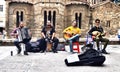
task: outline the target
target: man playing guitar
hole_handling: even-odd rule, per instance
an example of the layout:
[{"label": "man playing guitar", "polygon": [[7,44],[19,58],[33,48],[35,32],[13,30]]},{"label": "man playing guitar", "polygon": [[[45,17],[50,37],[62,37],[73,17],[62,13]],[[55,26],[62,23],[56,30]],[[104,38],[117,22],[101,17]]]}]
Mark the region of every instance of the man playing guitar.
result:
[{"label": "man playing guitar", "polygon": [[73,42],[78,41],[79,41],[80,34],[81,32],[80,33],[80,28],[77,27],[77,24],[75,19],[72,23],[72,26],[70,26],[65,29],[64,28],[63,35],[64,33],[64,37],[68,42],[69,40],[70,45],[69,43],[70,47],[70,52],[73,52],[72,45]]},{"label": "man playing guitar", "polygon": [[109,53],[107,51],[106,53],[106,48],[109,41],[108,39],[102,37],[106,35],[106,33],[104,33],[103,29],[100,25],[100,21],[101,20],[97,19],[95,21],[95,26],[89,30],[91,31],[87,32],[92,36],[93,40],[96,41],[97,45],[97,49],[99,50],[99,42],[102,41],[100,42],[105,42],[104,47],[102,50],[102,53],[107,54]]}]

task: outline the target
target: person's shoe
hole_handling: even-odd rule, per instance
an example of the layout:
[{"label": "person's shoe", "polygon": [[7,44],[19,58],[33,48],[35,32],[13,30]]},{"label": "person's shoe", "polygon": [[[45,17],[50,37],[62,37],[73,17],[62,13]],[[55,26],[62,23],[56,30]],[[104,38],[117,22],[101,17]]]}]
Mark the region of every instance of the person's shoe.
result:
[{"label": "person's shoe", "polygon": [[25,51],[24,51],[24,55],[30,55]]},{"label": "person's shoe", "polygon": [[17,54],[20,54],[21,52],[21,50],[19,50],[18,49]]},{"label": "person's shoe", "polygon": [[53,53],[58,53],[57,50],[53,50]]},{"label": "person's shoe", "polygon": [[44,53],[46,51],[41,50],[43,51],[40,51],[40,53]]},{"label": "person's shoe", "polygon": [[100,48],[97,48],[98,51],[100,51]]},{"label": "person's shoe", "polygon": [[106,51],[106,50],[102,50],[102,53],[105,54],[111,54],[107,52]]}]

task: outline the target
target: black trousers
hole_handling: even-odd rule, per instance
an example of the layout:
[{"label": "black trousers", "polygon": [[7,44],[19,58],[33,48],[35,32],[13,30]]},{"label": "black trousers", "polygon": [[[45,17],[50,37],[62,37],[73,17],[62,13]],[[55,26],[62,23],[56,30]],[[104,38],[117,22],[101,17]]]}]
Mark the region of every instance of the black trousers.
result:
[{"label": "black trousers", "polygon": [[20,43],[24,43],[25,45],[25,51],[27,52],[28,51],[27,44],[31,39],[32,38],[28,39],[22,39],[24,40],[20,42],[17,40],[14,41],[14,45],[18,48],[19,51],[21,51],[21,48]]},{"label": "black trousers", "polygon": [[95,40],[97,44],[97,48],[99,49],[99,42],[102,41],[100,42],[105,42],[104,45],[103,50],[105,50],[109,42],[110,41],[106,38],[99,37],[101,38],[98,39],[94,38],[94,42]]},{"label": "black trousers", "polygon": [[[47,47],[47,40],[46,42],[45,38],[41,38],[40,41],[40,46],[41,50],[45,51]],[[56,50],[56,49],[58,45],[59,41],[55,36],[52,41],[54,42],[52,42],[53,44],[52,50]]]}]

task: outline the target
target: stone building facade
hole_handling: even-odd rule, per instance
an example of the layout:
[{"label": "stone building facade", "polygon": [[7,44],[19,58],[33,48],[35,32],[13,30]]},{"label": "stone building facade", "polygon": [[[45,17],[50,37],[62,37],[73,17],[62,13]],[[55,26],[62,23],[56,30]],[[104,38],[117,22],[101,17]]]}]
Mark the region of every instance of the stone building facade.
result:
[{"label": "stone building facade", "polygon": [[102,3],[98,5],[93,6],[93,12],[92,10],[93,20],[95,20],[97,18],[101,19],[101,26],[103,26],[105,30],[105,31],[109,33],[108,36],[109,37],[113,37],[117,36],[117,30],[120,29],[120,6],[119,6],[112,2],[106,2]]},{"label": "stone building facade", "polygon": [[[115,18],[119,13],[119,6],[109,1],[105,1],[103,2],[101,1],[97,2],[97,4],[91,6],[92,1],[91,3],[90,1],[92,0],[6,0],[6,24],[8,35],[9,37],[9,34],[14,28],[18,26],[20,21],[23,21],[26,25],[28,27],[31,29],[33,36],[34,37],[38,37],[42,36],[40,34],[42,27],[46,25],[47,20],[50,20],[55,28],[56,29],[57,37],[61,38],[63,37],[62,32],[65,27],[70,26],[72,21],[75,20],[78,22],[78,27],[81,28],[82,36],[82,37],[86,37],[85,36],[91,25],[93,25],[95,19],[97,18],[101,19],[102,23],[102,24],[106,25],[107,22],[108,26],[110,23],[110,28],[117,26],[119,18],[115,19]],[[113,13],[107,13],[106,15],[106,9],[111,11],[111,9]],[[106,6],[107,4],[115,8],[114,10],[110,7],[108,5],[108,9]],[[110,29],[105,27],[107,31],[107,29]],[[112,24],[116,24],[115,26]],[[107,17],[109,18],[104,18]],[[99,0],[95,0],[97,1]],[[101,9],[102,8],[104,9]],[[99,11],[101,12],[98,12]]]}]

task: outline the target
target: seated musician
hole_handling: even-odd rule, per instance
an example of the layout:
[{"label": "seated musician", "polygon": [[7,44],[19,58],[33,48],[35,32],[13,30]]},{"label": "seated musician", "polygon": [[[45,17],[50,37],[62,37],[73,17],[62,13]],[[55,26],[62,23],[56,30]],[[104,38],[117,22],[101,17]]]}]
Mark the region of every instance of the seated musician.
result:
[{"label": "seated musician", "polygon": [[13,30],[11,34],[11,36],[14,36],[16,38],[14,42],[14,44],[17,48],[18,49],[17,54],[20,54],[22,50],[21,46],[19,45],[22,43],[26,44],[25,45],[24,55],[28,55],[28,51],[29,49],[27,47],[27,42],[28,44],[31,39],[31,33],[29,29],[25,27],[23,22],[20,22],[19,27]]},{"label": "seated musician", "polygon": [[72,43],[78,41],[79,41],[80,33],[80,28],[77,27],[77,24],[75,19],[72,23],[72,26],[70,26],[65,29],[64,28],[63,35],[64,33],[64,37],[68,42],[69,40],[70,45],[69,43],[70,47],[70,52],[74,53],[73,52]]},{"label": "seated musician", "polygon": [[47,46],[47,42],[51,42],[53,44],[52,49],[53,53],[57,53],[57,50],[56,49],[58,45],[59,41],[55,36],[55,30],[53,26],[52,26],[50,21],[47,21],[47,25],[44,27],[43,28],[41,32],[42,36],[42,38],[40,40],[40,45],[42,49],[41,53],[42,51],[42,53],[46,50]]},{"label": "seated musician", "polygon": [[102,50],[102,53],[107,54],[109,53],[107,51],[106,53],[106,48],[108,44],[109,40],[105,38],[102,37],[106,35],[106,33],[104,33],[103,29],[100,25],[100,21],[101,20],[97,19],[95,21],[95,26],[89,30],[91,31],[87,32],[91,35],[92,35],[94,41],[96,41],[97,45],[97,49],[100,50],[99,45],[99,41],[104,42],[105,42],[104,47]]}]

